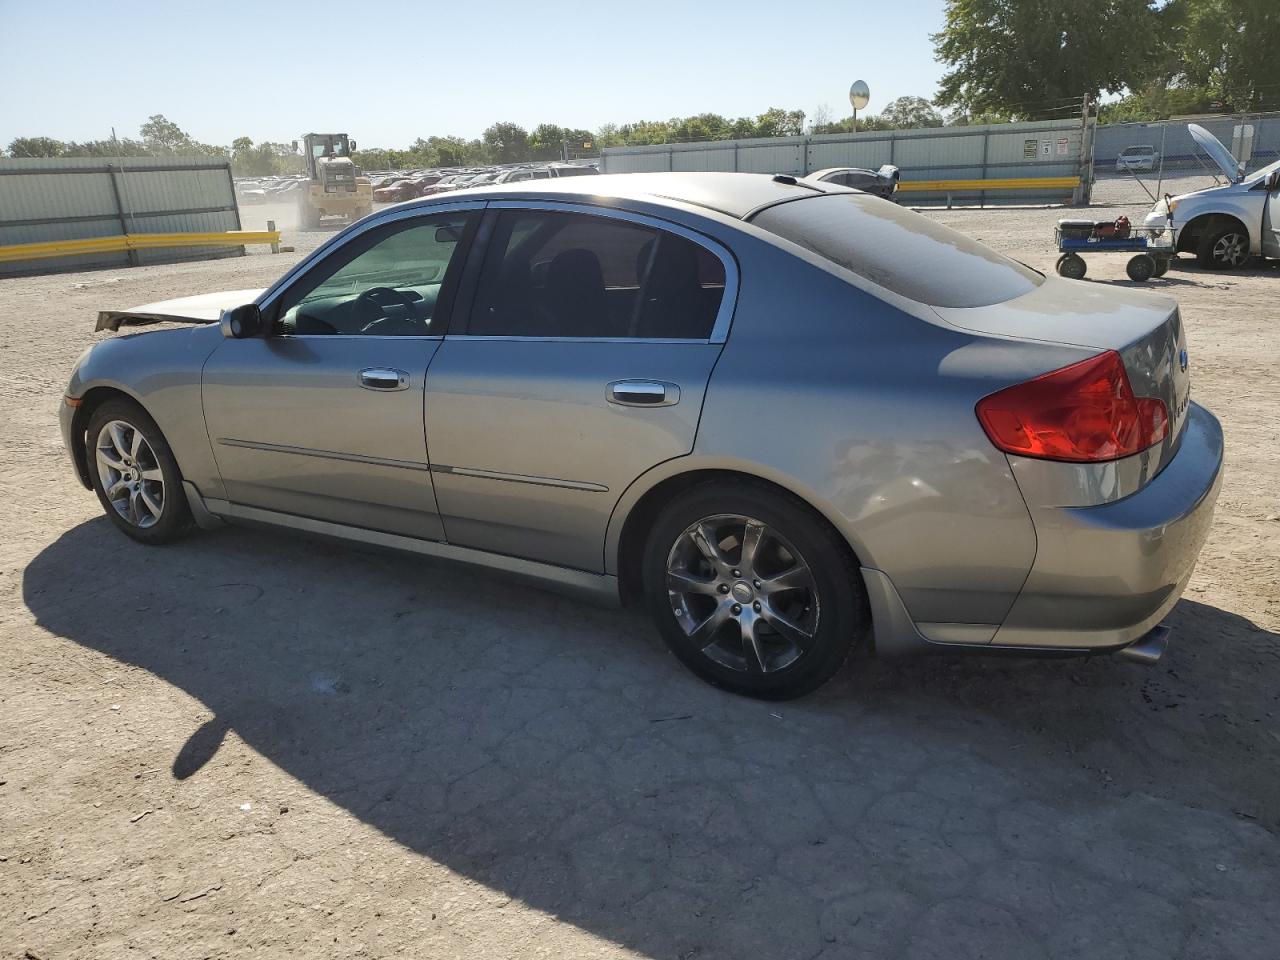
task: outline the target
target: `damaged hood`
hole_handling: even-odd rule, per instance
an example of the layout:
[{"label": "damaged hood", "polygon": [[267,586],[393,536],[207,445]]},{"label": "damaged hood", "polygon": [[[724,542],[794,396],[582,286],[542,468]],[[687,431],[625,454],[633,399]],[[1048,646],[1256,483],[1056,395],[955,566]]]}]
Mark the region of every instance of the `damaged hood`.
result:
[{"label": "damaged hood", "polygon": [[1211,133],[1203,127],[1194,123],[1188,123],[1187,128],[1191,136],[1195,141],[1214,162],[1231,183],[1238,183],[1242,178],[1243,172],[1241,164],[1234,158],[1229,150]]},{"label": "damaged hood", "polygon": [[222,310],[255,302],[263,293],[264,289],[248,289],[214,293],[174,299],[153,303],[122,311],[100,311],[95,329],[116,331],[122,326],[143,325],[172,322],[202,324],[218,322]]}]

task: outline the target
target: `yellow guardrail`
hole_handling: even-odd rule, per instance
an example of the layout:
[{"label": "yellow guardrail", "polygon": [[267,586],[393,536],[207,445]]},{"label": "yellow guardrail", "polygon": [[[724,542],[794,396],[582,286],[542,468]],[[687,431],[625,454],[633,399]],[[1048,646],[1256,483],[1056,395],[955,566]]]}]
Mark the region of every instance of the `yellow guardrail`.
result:
[{"label": "yellow guardrail", "polygon": [[1065,177],[1015,178],[995,179],[968,179],[913,181],[899,181],[898,192],[944,192],[1049,189],[1074,189],[1080,185],[1080,178],[1075,176]]},{"label": "yellow guardrail", "polygon": [[199,233],[169,233],[120,235],[86,239],[62,240],[0,246],[0,263],[82,255],[96,253],[178,247],[233,246],[264,243],[271,244],[274,250],[280,242],[280,230],[262,231],[226,231]]}]

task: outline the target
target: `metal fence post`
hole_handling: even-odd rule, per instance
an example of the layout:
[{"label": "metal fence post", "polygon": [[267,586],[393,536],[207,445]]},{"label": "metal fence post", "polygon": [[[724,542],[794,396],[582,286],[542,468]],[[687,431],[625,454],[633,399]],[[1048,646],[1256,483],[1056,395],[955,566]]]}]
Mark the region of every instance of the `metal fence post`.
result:
[{"label": "metal fence post", "polygon": [[[106,162],[107,174],[110,182],[117,215],[120,223],[121,234],[127,236],[130,232],[129,225],[127,221],[119,183],[117,179],[118,170],[114,164]],[[138,266],[140,262],[137,251],[130,248],[127,252],[127,258],[130,266]]]},{"label": "metal fence post", "polygon": [[[982,178],[984,181],[988,179],[990,129],[988,127],[984,129],[982,168]],[[980,209],[985,207],[985,200],[986,190],[981,190],[979,198],[979,205]]]},{"label": "metal fence post", "polygon": [[235,222],[237,231],[243,229],[241,218],[238,206],[238,199],[235,188],[235,184],[230,161],[227,163],[227,168],[228,185],[231,192],[231,202],[234,212]]}]

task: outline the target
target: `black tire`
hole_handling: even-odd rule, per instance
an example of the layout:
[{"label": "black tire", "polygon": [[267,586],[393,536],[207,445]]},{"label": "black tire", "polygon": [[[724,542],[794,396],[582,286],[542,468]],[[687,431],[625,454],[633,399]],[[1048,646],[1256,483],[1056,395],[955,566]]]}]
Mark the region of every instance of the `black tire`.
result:
[{"label": "black tire", "polygon": [[1149,281],[1155,275],[1157,267],[1155,259],[1150,255],[1145,253],[1136,255],[1129,260],[1126,266],[1126,272],[1130,279],[1140,283]]},{"label": "black tire", "polygon": [[1170,258],[1164,257],[1160,258],[1156,258],[1154,276],[1157,277],[1162,277],[1169,271],[1171,264]]},{"label": "black tire", "polygon": [[[765,484],[746,481],[713,481],[690,488],[671,501],[654,520],[645,548],[642,563],[645,596],[650,614],[668,647],[690,670],[711,684],[739,694],[769,700],[789,699],[807,694],[834,677],[871,624],[865,590],[849,547],[827,522],[800,501]],[[668,590],[668,567],[683,569],[678,558],[686,556],[709,571],[716,569],[696,548],[696,539],[687,533],[701,522],[707,525],[725,562],[722,577],[700,574],[698,595],[675,594]],[[756,566],[742,569],[744,577],[733,578],[733,564],[742,564],[742,537],[719,536],[744,518],[763,526]],[[807,577],[807,586],[767,592],[769,577],[797,573]],[[710,623],[712,615],[725,617],[707,642],[691,638],[689,624]],[[755,641],[749,649],[745,636],[749,631]]]},{"label": "black tire", "polygon": [[1241,268],[1247,265],[1250,258],[1249,251],[1249,239],[1245,230],[1237,225],[1230,225],[1206,232],[1201,238],[1197,250],[1197,262],[1202,268],[1214,270],[1229,270]]},{"label": "black tire", "polygon": [[[85,440],[88,471],[94,489],[109,520],[128,536],[144,544],[157,545],[172,542],[187,533],[194,524],[182,483],[182,476],[168,443],[154,421],[138,403],[128,399],[120,398],[106,401],[94,411],[87,426]],[[142,435],[143,447],[132,445],[132,434],[125,432],[125,453],[136,451],[135,457],[120,455],[118,445],[110,441],[108,424],[123,424]],[[113,459],[118,458],[129,471],[117,474],[108,466],[108,477],[103,477],[99,463],[98,448],[100,443],[111,444],[106,454]],[[123,497],[111,498],[104,484],[110,482],[115,490],[118,481],[132,483],[138,492],[127,489]],[[160,485],[145,475],[159,471]],[[157,503],[160,509],[157,517],[153,508]]]},{"label": "black tire", "polygon": [[1070,279],[1081,279],[1085,276],[1087,269],[1084,259],[1075,253],[1065,253],[1057,260],[1056,271],[1060,276]]}]

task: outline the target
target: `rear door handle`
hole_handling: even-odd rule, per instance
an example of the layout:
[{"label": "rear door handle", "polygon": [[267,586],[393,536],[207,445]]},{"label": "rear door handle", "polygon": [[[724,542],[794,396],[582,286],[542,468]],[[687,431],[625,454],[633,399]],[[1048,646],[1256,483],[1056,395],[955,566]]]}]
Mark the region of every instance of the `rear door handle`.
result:
[{"label": "rear door handle", "polygon": [[669,382],[637,380],[621,380],[608,383],[606,392],[607,400],[611,403],[626,406],[649,407],[670,406],[680,402],[680,389],[678,385]]},{"label": "rear door handle", "polygon": [[358,379],[361,386],[367,389],[382,391],[396,391],[408,389],[409,384],[409,374],[404,371],[392,368],[382,368],[372,367],[363,369],[359,372]]}]

